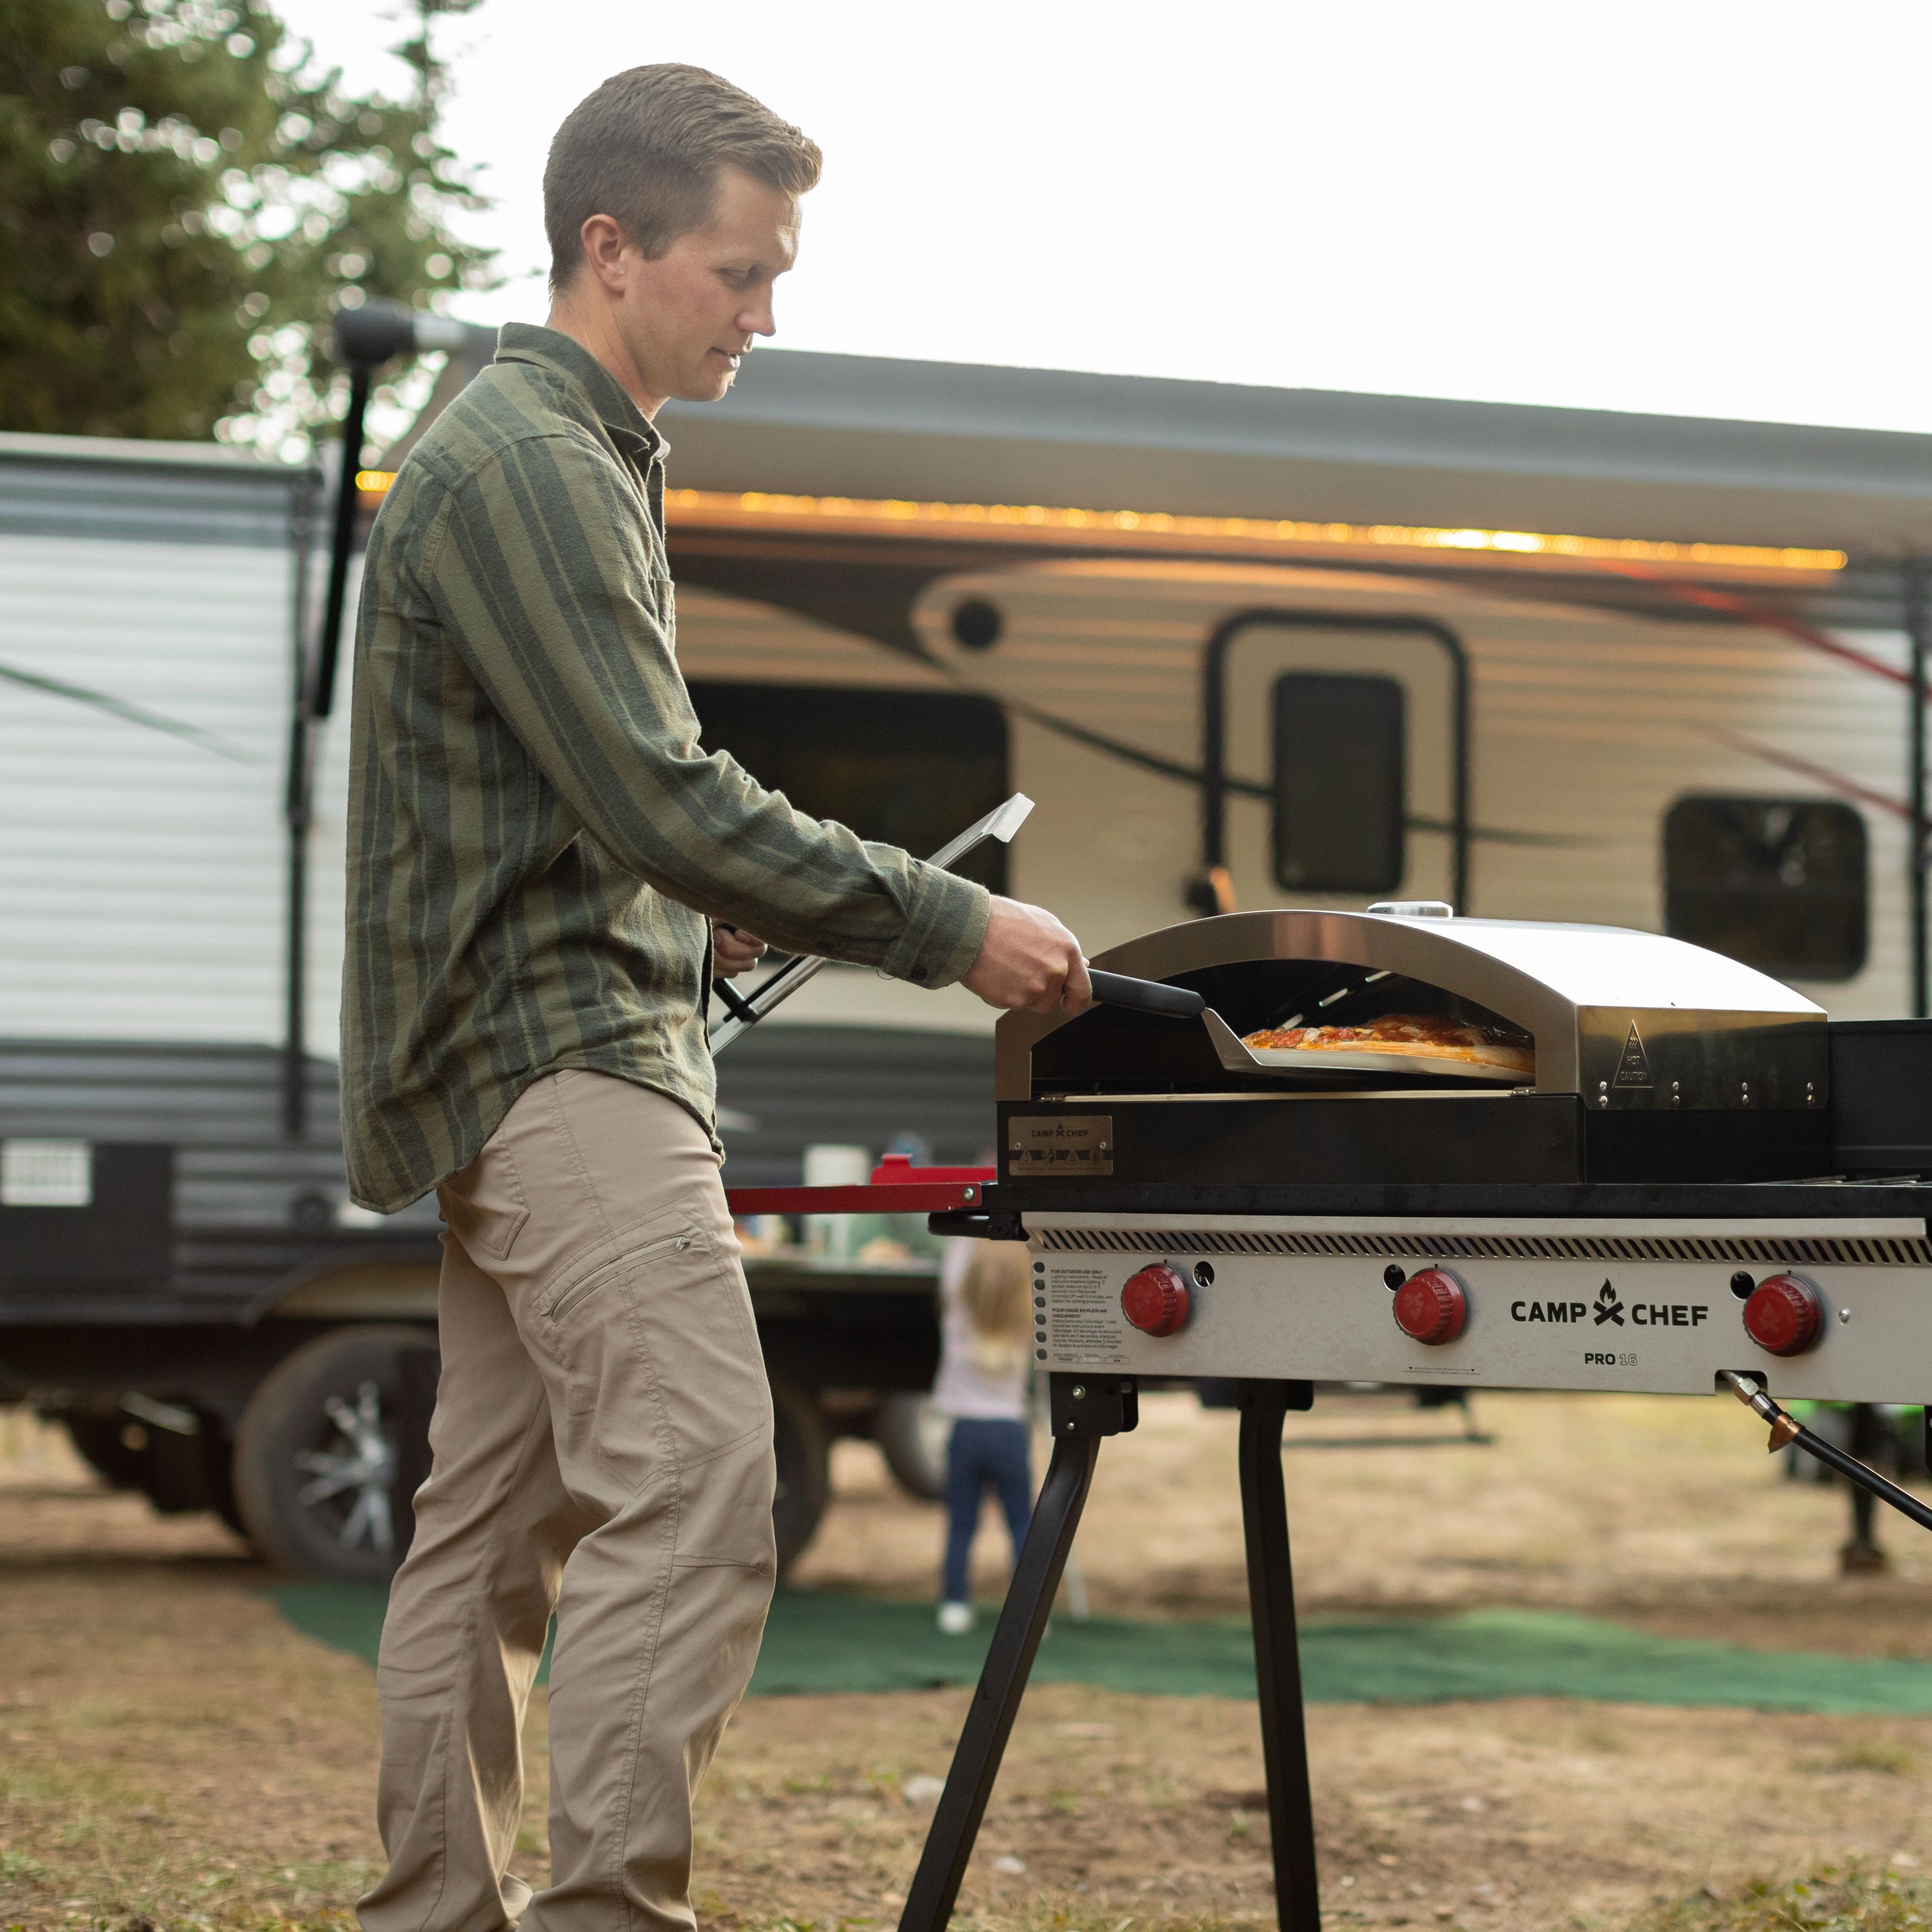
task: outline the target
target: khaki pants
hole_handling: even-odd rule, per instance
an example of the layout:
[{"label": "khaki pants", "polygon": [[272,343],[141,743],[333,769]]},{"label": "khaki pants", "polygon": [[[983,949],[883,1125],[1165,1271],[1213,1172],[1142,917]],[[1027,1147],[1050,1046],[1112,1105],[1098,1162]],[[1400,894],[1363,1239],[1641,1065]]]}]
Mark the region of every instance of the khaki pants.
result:
[{"label": "khaki pants", "polygon": [[[365,1932],[620,1932],[689,1928],[690,1802],[754,1665],[775,1576],[771,1406],[715,1152],[694,1118],[665,1096],[599,1073],[565,1070],[527,1089],[474,1162],[439,1190],[447,1229],[438,1303],[442,1368],[430,1436],[433,1472],[416,1499],[416,1538],[392,1589],[378,1664],[382,1741],[378,1821],[390,1868],[358,1907]],[[524,1796],[519,1730],[554,1610],[557,1622],[550,1688],[550,1885],[539,1894],[508,1875]]]}]

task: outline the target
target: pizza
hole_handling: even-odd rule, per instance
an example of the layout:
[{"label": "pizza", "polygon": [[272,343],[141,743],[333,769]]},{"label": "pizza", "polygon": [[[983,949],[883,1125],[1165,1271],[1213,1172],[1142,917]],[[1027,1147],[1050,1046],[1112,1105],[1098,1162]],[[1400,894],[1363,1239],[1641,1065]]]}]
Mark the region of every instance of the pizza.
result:
[{"label": "pizza", "polygon": [[1459,1061],[1478,1069],[1527,1077],[1534,1076],[1534,1043],[1530,1036],[1511,1029],[1465,1024],[1439,1018],[1396,1013],[1359,1025],[1311,1025],[1263,1030],[1244,1036],[1244,1043],[1256,1052],[1365,1052]]}]

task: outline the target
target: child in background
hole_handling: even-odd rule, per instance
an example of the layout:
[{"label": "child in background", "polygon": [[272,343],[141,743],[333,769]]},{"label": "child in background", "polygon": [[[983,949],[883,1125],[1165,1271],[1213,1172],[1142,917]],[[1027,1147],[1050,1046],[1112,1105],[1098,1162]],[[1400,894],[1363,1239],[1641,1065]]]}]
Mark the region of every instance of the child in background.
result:
[{"label": "child in background", "polygon": [[1030,1250],[1022,1244],[962,1240],[951,1244],[942,1264],[942,1359],[934,1390],[934,1408],[954,1419],[949,1447],[946,1497],[949,1520],[938,1628],[948,1634],[964,1634],[974,1624],[968,1580],[970,1550],[986,1489],[994,1489],[1005,1514],[1016,1562],[1030,1518]]}]

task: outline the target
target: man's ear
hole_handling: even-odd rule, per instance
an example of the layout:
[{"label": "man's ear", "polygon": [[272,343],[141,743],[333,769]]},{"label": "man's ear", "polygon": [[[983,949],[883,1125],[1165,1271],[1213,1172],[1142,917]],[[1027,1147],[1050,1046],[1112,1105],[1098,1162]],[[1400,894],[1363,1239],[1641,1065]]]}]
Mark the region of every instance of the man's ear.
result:
[{"label": "man's ear", "polygon": [[601,212],[587,218],[580,230],[586,268],[606,292],[614,296],[622,295],[627,281],[629,265],[624,257],[629,239],[614,218]]}]

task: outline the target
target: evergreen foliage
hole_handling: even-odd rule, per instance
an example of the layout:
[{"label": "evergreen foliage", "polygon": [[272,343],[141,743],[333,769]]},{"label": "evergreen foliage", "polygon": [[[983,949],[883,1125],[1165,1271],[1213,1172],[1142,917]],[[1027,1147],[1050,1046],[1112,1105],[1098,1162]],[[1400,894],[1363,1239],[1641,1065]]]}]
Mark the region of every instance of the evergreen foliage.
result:
[{"label": "evergreen foliage", "polygon": [[469,11],[478,0],[416,0],[408,40],[394,51],[415,70],[412,99],[354,96],[260,0],[0,0],[0,428],[28,431],[238,441],[296,457],[330,410],[327,326],[336,306],[381,296],[440,308],[454,290],[488,284],[488,258],[448,232],[451,214],[481,202],[435,129],[445,78],[429,43],[434,16]]}]

